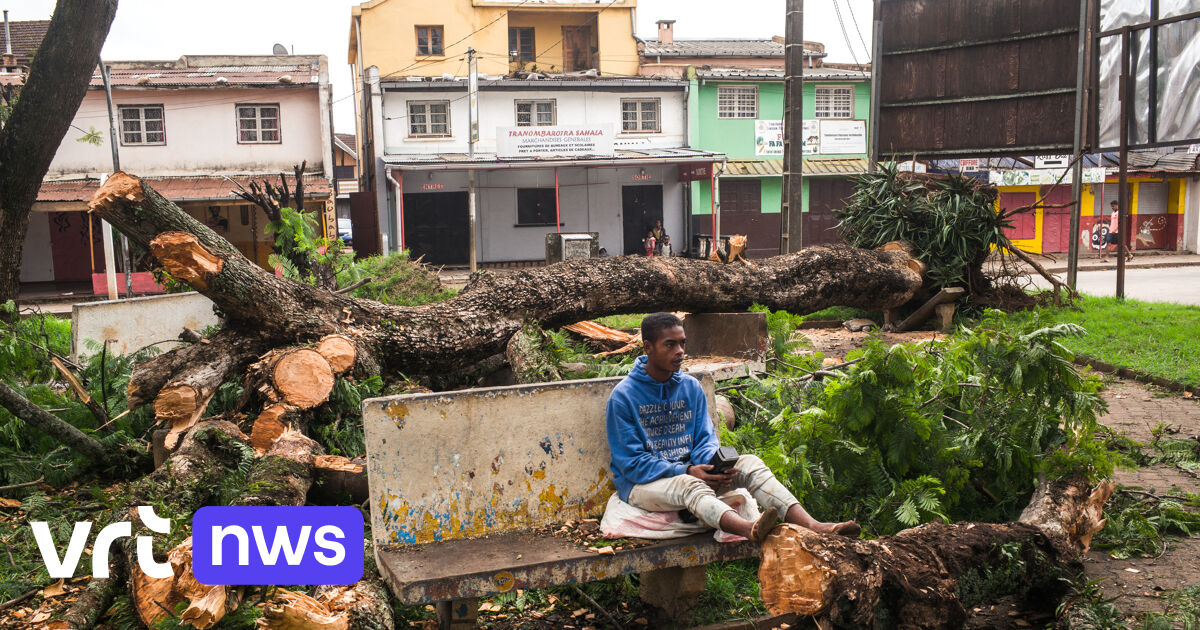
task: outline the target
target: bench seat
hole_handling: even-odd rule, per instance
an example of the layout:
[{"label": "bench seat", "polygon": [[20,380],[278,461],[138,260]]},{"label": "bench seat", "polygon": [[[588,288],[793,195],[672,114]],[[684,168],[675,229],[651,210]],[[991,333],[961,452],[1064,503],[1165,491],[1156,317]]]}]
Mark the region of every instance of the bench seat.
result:
[{"label": "bench seat", "polygon": [[587,582],[674,566],[699,566],[713,562],[758,556],[758,547],[749,541],[720,543],[715,541],[712,533],[697,534],[678,539],[656,541],[651,545],[605,554],[590,551],[573,541],[549,534],[527,531],[491,535],[484,538],[449,540],[421,545],[380,547],[377,553],[380,573],[398,599],[406,605],[427,604],[436,601],[477,598],[518,589],[542,588]]},{"label": "bench seat", "polygon": [[669,567],[690,567],[760,555],[758,547],[751,542],[717,543],[709,532],[676,539],[658,541],[651,545],[619,551],[610,555],[591,552],[571,540],[528,530],[502,533],[480,538],[460,539],[416,545],[382,547],[376,550],[380,571],[396,597],[403,603],[409,605],[482,597],[517,589],[533,589],[593,581]]}]

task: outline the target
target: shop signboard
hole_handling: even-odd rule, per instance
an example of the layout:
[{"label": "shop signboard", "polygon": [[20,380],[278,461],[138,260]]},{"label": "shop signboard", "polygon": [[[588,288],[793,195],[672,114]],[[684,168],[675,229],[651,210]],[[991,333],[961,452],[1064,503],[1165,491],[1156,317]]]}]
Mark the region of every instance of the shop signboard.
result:
[{"label": "shop signboard", "polygon": [[782,120],[755,120],[755,156],[784,156],[784,128]]},{"label": "shop signboard", "polygon": [[866,122],[862,120],[821,120],[820,125],[820,146],[819,153],[823,155],[846,154],[861,154],[867,152],[866,139]]},{"label": "shop signboard", "polygon": [[614,129],[612,123],[581,126],[505,127],[497,128],[497,155],[501,158],[532,158],[598,156],[614,156]]}]

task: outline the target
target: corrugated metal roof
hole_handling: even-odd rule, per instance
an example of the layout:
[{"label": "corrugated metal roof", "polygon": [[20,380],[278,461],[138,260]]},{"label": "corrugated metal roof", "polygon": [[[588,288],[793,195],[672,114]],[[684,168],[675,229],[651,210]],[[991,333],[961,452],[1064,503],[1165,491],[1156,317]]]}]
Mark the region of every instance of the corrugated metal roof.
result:
[{"label": "corrugated metal roof", "polygon": [[781,176],[783,172],[783,159],[773,160],[730,160],[726,163],[726,167],[722,177],[752,177]]},{"label": "corrugated metal roof", "polygon": [[1198,170],[1197,159],[1200,154],[1183,152],[1161,153],[1151,151],[1147,152],[1129,152],[1129,164],[1131,168],[1177,172],[1194,172]]},{"label": "corrugated metal roof", "polygon": [[[226,177],[214,176],[179,177],[146,177],[142,179],[163,196],[171,200],[226,200],[241,199],[233,192],[237,187],[228,180],[234,180],[248,189],[251,179],[265,179],[278,184],[278,173],[264,173],[249,175],[238,175]],[[37,198],[37,202],[89,202],[101,184],[95,179],[77,179],[75,180],[47,181],[42,183]],[[305,198],[327,198],[331,189],[328,179],[320,175],[304,175]]]},{"label": "corrugated metal roof", "polygon": [[803,162],[804,175],[850,175],[867,173],[869,166],[869,161],[865,158],[827,159],[823,158],[805,158]]},{"label": "corrugated metal roof", "polygon": [[[868,160],[864,158],[804,158],[804,176],[849,175],[865,173],[868,169]],[[721,177],[769,177],[782,176],[784,172],[782,159],[769,159],[767,160],[729,160],[726,164],[726,169]]]},{"label": "corrugated metal roof", "polygon": [[[706,68],[697,70],[697,75],[701,78],[712,80],[772,80],[781,81],[786,77],[784,69],[770,68],[753,69],[737,68]],[[804,76],[805,80],[870,80],[870,72],[829,68],[804,68]]]},{"label": "corrugated metal roof", "polygon": [[[708,40],[676,40],[666,45],[656,40],[645,40],[644,56],[679,57],[777,57],[782,58],[784,54],[784,44],[770,39],[759,40],[755,39],[712,39]],[[805,50],[806,56],[822,56],[817,53]]]}]

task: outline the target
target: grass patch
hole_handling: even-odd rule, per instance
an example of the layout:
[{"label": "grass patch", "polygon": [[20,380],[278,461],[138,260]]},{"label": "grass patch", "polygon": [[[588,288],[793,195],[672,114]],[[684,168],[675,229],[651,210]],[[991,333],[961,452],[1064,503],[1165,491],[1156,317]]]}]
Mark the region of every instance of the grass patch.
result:
[{"label": "grass patch", "polygon": [[1088,335],[1061,340],[1064,345],[1077,354],[1086,354],[1113,365],[1134,369],[1194,386],[1200,386],[1200,338],[1195,333],[1200,327],[1200,307],[1166,303],[1151,303],[1128,299],[1122,301],[1109,297],[1081,296],[1077,302],[1078,309],[1062,308],[1047,308],[1031,313],[1013,314],[1013,320],[1041,316],[1045,325],[1068,322],[1079,324],[1087,331]]},{"label": "grass patch", "polygon": [[615,329],[623,330],[640,329],[641,320],[648,314],[644,313],[637,313],[635,314],[630,314],[614,315],[597,318],[595,321]]}]

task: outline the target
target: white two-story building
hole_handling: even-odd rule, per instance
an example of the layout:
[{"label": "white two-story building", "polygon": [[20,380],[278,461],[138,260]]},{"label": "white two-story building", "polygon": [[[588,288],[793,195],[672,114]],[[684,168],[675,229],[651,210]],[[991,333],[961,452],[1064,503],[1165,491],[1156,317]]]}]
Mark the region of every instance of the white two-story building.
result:
[{"label": "white two-story building", "polygon": [[408,249],[433,264],[462,265],[469,261],[468,170],[476,171],[476,255],[480,264],[543,260],[547,232],[599,233],[599,245],[613,255],[640,253],[645,234],[660,219],[680,250],[686,244],[687,212],[682,182],[709,178],[715,154],[687,148],[687,81],[632,77],[561,76],[549,78],[480,77],[478,99],[478,139],[470,156],[467,78],[412,77],[380,81],[376,69],[368,68],[370,141],[363,144],[378,176],[374,178],[381,247],[386,250]]},{"label": "white two-story building", "polygon": [[[286,174],[289,188],[294,188],[293,166],[307,163],[303,182],[307,208],[325,210],[331,192],[332,140],[328,70],[325,56],[186,56],[174,61],[111,62],[111,82],[121,170],[143,177],[154,189],[221,234],[252,259],[266,266],[273,238],[265,231],[266,215],[234,194],[237,185],[264,178],[279,186],[281,173]],[[87,205],[105,175],[113,170],[108,110],[102,78],[98,70],[67,134],[60,145],[38,195],[27,232],[22,263],[21,282],[100,283],[105,263],[99,220],[87,213]],[[138,290],[152,290],[141,273]]]}]

